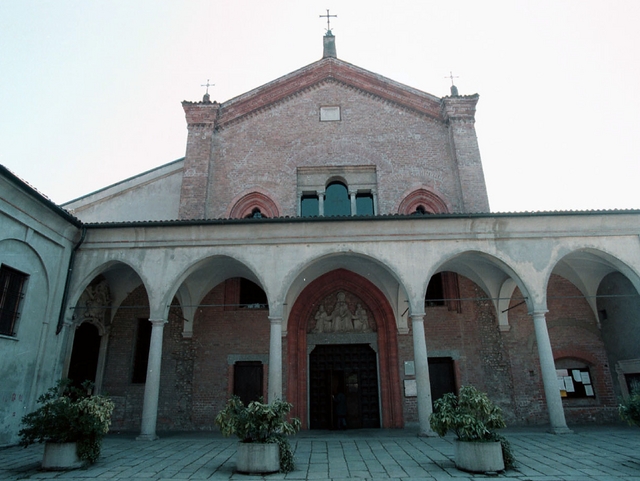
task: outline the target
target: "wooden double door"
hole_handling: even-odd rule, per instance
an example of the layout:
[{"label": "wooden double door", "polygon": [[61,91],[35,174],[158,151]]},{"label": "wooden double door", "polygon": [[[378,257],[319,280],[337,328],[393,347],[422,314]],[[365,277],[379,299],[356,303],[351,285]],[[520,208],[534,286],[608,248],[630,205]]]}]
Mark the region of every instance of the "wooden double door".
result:
[{"label": "wooden double door", "polygon": [[309,377],[310,429],[333,429],[344,428],[340,424],[341,402],[346,402],[346,429],[373,428],[380,428],[380,417],[377,360],[376,352],[367,344],[332,344],[328,345],[317,345],[311,353],[309,360]]}]

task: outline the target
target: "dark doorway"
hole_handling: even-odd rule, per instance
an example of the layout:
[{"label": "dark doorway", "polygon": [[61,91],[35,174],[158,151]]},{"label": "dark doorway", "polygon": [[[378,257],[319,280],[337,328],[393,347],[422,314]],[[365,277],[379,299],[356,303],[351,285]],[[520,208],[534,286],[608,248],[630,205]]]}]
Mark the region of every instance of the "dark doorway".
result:
[{"label": "dark doorway", "polygon": [[377,362],[376,352],[367,344],[342,344],[338,345],[317,345],[310,355],[310,429],[338,429],[338,413],[339,409],[338,402],[340,392],[346,397],[346,428],[351,429],[380,427]]},{"label": "dark doorway", "polygon": [[445,394],[451,392],[456,393],[455,374],[453,359],[448,357],[436,357],[434,358],[428,358],[430,383],[431,388],[432,402],[434,402]]},{"label": "dark doorway", "polygon": [[240,398],[245,406],[251,402],[260,400],[263,395],[263,364],[259,361],[239,361],[234,364],[234,394]]},{"label": "dark doorway", "polygon": [[94,383],[96,379],[96,371],[97,369],[101,337],[96,326],[86,322],[76,328],[69,368],[68,374],[68,378],[72,380],[73,384],[80,387],[82,383],[88,380]]}]

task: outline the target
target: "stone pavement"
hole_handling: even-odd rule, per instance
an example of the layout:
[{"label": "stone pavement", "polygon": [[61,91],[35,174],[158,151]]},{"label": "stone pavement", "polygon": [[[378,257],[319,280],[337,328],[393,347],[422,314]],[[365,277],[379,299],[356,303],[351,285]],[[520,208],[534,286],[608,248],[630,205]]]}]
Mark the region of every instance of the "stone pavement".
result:
[{"label": "stone pavement", "polygon": [[507,429],[501,432],[510,440],[517,459],[517,467],[496,475],[475,475],[456,470],[452,461],[453,438],[419,438],[414,430],[364,430],[337,432],[305,431],[290,439],[295,450],[296,469],[293,473],[262,476],[246,476],[234,472],[235,440],[223,438],[217,433],[165,433],[159,440],[151,442],[135,441],[135,435],[110,435],[105,439],[100,460],[90,468],[64,472],[50,472],[38,471],[44,447],[37,445],[27,448],[13,447],[0,449],[0,480],[43,479],[68,480],[147,480],[151,481],[178,480],[280,480],[341,480],[355,478],[361,480],[441,480],[462,481],[481,478],[501,478],[526,481],[640,481],[640,429],[623,426],[587,426],[574,428],[574,434],[552,435],[540,428]]}]

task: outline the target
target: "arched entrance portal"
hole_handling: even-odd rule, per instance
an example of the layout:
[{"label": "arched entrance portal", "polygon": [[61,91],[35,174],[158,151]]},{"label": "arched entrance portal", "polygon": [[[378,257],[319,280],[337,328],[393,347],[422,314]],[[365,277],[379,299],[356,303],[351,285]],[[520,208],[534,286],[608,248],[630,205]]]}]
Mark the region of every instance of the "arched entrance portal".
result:
[{"label": "arched entrance portal", "polygon": [[354,427],[402,427],[403,421],[398,364],[397,330],[393,311],[381,291],[367,279],[344,269],[338,269],[322,276],[311,283],[300,295],[294,304],[289,317],[287,341],[288,362],[287,385],[287,399],[294,404],[293,415],[301,419],[303,426],[313,428],[335,428],[337,420],[336,407],[332,397],[342,389],[346,398],[348,422]]}]

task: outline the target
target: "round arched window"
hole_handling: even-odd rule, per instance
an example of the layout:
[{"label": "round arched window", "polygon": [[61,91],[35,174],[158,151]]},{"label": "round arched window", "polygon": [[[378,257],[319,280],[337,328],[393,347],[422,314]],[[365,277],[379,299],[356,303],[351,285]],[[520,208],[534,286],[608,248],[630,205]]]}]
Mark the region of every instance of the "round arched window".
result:
[{"label": "round arched window", "polygon": [[325,195],[324,210],[324,216],[347,216],[351,215],[351,205],[347,188],[342,182],[332,182],[327,186]]}]

